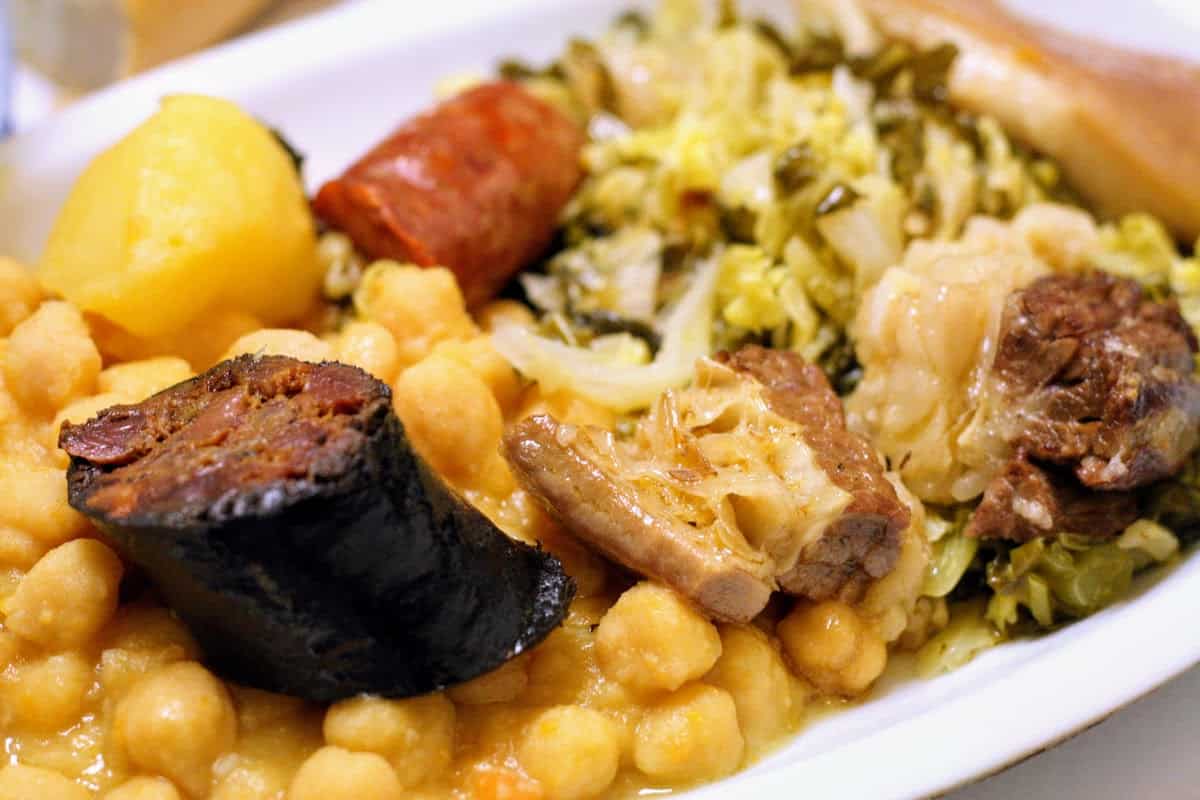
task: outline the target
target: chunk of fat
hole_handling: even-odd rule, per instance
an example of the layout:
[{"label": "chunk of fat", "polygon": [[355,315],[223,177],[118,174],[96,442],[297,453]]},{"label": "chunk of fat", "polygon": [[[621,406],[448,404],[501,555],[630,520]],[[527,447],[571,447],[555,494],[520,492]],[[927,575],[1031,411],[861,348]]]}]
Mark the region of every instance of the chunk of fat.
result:
[{"label": "chunk of fat", "polygon": [[885,271],[878,284],[866,293],[852,328],[865,376],[846,404],[849,428],[865,435],[896,465],[907,485],[925,502],[962,502],[977,496],[1008,453],[1005,410],[984,384],[992,363],[1007,296],[1053,270],[1071,270],[1073,253],[1090,246],[1084,241],[1094,228],[1079,229],[1062,225],[1063,238],[1081,237],[1076,246],[1061,241],[1062,256],[1052,251],[1053,264],[1040,257],[1031,230],[1045,237],[1056,219],[1079,222],[1073,215],[1059,215],[1055,207],[1033,205],[1010,224],[982,218],[971,219],[959,241],[913,241],[900,264]]},{"label": "chunk of fat", "polygon": [[1052,29],[1015,16],[995,0],[843,0],[866,14],[880,33],[927,47],[950,41],[961,51],[949,77],[951,101],[976,112],[991,115],[1019,138],[1059,160],[1071,182],[1104,215],[1111,216],[1145,210],[1163,219],[1180,238],[1191,242],[1200,232],[1200,149],[1195,146],[1197,122],[1200,118],[1200,67],[1177,59],[1125,50]]}]

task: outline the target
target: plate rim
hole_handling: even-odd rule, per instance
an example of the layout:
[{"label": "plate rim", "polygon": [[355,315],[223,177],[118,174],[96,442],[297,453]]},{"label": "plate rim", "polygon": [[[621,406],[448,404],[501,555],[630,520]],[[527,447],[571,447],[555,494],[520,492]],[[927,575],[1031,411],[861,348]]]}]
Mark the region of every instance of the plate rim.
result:
[{"label": "plate rim", "polygon": [[[777,755],[721,781],[686,792],[691,799],[790,797],[800,785],[837,788],[838,794],[884,798],[926,797],[944,793],[988,776],[1077,734],[1200,662],[1200,631],[1173,624],[1194,608],[1200,596],[1188,583],[1200,579],[1200,559],[1189,555],[1141,595],[1037,640],[1052,643],[1005,674],[948,700],[946,704],[900,720],[827,751],[785,762]],[[129,128],[134,114],[152,111],[159,97],[179,85],[206,87],[224,95],[237,95],[237,88],[266,81],[250,69],[265,57],[274,58],[272,75],[284,75],[288,65],[334,63],[340,54],[376,52],[427,36],[451,39],[474,27],[582,6],[624,7],[622,0],[510,0],[504,5],[485,0],[467,0],[407,19],[403,32],[395,28],[396,7],[384,0],[337,7],[249,35],[151,71],[87,97],[0,144],[0,167],[27,159],[37,168],[49,168],[80,151],[70,132],[80,126],[97,126],[111,140]],[[1012,724],[1004,716],[1004,697],[1021,696],[1024,707],[1018,728],[1008,727],[1002,745],[995,744],[992,727]],[[1069,677],[1096,669],[1096,665],[1106,665],[1104,680],[1076,680],[1061,687],[1052,681],[1030,681],[1030,673]],[[976,724],[946,732],[946,718],[975,719]],[[887,757],[886,769],[870,769],[883,752]],[[1136,657],[1146,651],[1154,655],[1152,663]],[[1134,654],[1132,661],[1114,654]],[[804,738],[804,729],[791,742]]]}]

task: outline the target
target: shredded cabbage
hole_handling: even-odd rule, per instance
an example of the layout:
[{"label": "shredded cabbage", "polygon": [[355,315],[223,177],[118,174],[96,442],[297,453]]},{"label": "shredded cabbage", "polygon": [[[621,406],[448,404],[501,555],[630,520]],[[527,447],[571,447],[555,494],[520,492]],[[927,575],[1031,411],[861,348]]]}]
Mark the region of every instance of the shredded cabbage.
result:
[{"label": "shredded cabbage", "polygon": [[954,526],[955,530],[933,542],[932,553],[921,592],[923,596],[938,598],[946,597],[959,583],[963,576],[973,564],[979,548],[979,540],[962,534],[962,529],[968,516],[964,509],[958,513]]},{"label": "shredded cabbage", "polygon": [[648,407],[667,389],[683,386],[690,380],[696,360],[709,354],[720,259],[712,258],[700,266],[685,294],[666,316],[661,328],[662,344],[654,359],[645,365],[622,365],[593,350],[571,346],[537,334],[529,328],[516,324],[504,325],[493,333],[492,340],[498,352],[523,374],[537,381],[548,393],[565,388],[620,413]]},{"label": "shredded cabbage", "polygon": [[966,664],[979,653],[1001,642],[1003,638],[985,616],[985,603],[980,599],[956,607],[946,628],[934,636],[917,652],[916,667],[918,675],[928,678],[944,672],[949,672]]},{"label": "shredded cabbage", "polygon": [[1038,626],[1048,627],[1064,619],[1087,616],[1109,605],[1127,593],[1135,571],[1147,565],[1168,560],[1178,551],[1178,540],[1169,530],[1151,521],[1141,520],[1131,525],[1117,541],[1097,542],[1071,534],[1061,534],[1051,539],[1036,539],[1002,553],[987,566],[987,583],[994,593],[988,605],[987,616],[1002,634],[1018,622],[1020,608],[1026,608]]}]

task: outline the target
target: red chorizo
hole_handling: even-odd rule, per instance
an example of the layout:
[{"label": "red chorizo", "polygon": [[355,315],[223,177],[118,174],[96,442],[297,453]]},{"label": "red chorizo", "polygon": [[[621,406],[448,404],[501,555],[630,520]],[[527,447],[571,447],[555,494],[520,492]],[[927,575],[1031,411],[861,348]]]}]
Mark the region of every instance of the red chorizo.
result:
[{"label": "red chorizo", "polygon": [[538,256],[549,245],[559,214],[582,177],[580,154],[585,135],[573,121],[513,82],[494,82],[467,91],[407,122],[353,165],[342,176],[323,185],[314,201],[314,209],[326,222],[348,234],[360,250],[370,257],[403,260],[425,266],[442,265],[454,271],[469,305],[476,305],[492,297],[513,274]]}]

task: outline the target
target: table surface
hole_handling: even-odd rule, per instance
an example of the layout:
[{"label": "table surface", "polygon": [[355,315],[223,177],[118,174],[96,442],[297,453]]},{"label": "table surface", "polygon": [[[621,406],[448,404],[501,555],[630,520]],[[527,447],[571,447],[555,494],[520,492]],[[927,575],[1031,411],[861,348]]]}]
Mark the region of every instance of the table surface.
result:
[{"label": "table surface", "polygon": [[[1200,667],[1197,667],[1076,737],[1003,772],[948,795],[955,800],[1002,800],[1051,797],[1063,800],[1125,800],[1129,798],[1200,798],[1200,759],[1194,754],[1194,743],[1200,741],[1200,693]],[[14,121],[17,131],[29,127],[63,102],[65,98],[53,87],[28,70],[18,69],[14,90],[15,100]],[[1166,35],[1173,51],[1200,56],[1200,0],[1141,0],[1162,6],[1179,26]],[[1096,9],[1094,4],[1108,5],[1117,0],[1009,0],[1019,7],[1059,21]],[[337,0],[290,0],[265,19],[270,24],[335,4]],[[930,758],[937,758],[937,743],[930,743]],[[1099,27],[1094,32],[1107,35],[1113,32]],[[1089,17],[1102,25],[1103,14]],[[1114,657],[1138,657],[1138,654],[1114,654]]]}]

